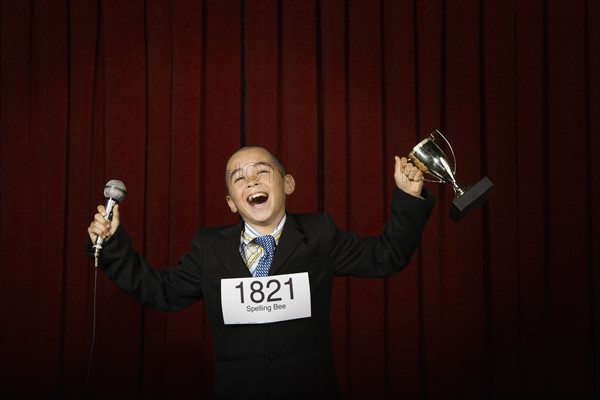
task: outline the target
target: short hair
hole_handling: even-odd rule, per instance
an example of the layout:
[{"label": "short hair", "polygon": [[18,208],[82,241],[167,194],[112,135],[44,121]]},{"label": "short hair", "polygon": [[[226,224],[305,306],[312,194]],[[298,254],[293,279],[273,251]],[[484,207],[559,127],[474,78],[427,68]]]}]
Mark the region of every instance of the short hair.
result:
[{"label": "short hair", "polygon": [[[286,177],[286,171],[279,159],[275,154],[264,146],[256,145],[247,145],[240,148],[231,155],[229,159],[231,159],[237,153],[249,150],[255,149],[259,149],[265,151],[269,156],[271,160],[270,163],[281,175],[282,177]],[[228,172],[226,164],[225,171],[225,180],[227,190],[229,193],[229,179]],[[229,163],[228,159],[227,165]]]}]

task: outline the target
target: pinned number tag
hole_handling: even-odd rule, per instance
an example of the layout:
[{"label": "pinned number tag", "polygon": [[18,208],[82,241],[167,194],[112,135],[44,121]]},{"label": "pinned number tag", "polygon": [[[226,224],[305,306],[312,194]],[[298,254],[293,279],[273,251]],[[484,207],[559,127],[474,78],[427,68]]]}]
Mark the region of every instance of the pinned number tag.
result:
[{"label": "pinned number tag", "polygon": [[224,324],[259,324],[311,317],[311,302],[309,278],[307,272],[302,273],[270,276],[258,278],[234,278],[221,280],[221,295]]}]

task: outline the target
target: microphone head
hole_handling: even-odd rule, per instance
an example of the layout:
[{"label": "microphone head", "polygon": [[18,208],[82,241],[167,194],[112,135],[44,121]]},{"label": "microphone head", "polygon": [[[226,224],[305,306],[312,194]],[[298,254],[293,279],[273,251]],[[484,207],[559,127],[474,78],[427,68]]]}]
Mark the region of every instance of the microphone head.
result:
[{"label": "microphone head", "polygon": [[126,188],[123,182],[119,180],[111,180],[105,184],[104,193],[105,198],[109,198],[114,200],[120,203],[124,198],[126,194]]}]

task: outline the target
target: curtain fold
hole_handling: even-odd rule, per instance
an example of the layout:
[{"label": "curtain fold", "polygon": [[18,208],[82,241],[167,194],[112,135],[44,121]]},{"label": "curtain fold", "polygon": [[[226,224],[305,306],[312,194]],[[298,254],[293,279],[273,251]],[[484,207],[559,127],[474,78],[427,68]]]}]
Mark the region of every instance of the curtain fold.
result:
[{"label": "curtain fold", "polygon": [[[223,171],[228,156],[243,144],[263,144],[278,154],[298,185],[287,206],[291,212],[328,211],[340,227],[364,235],[376,235],[390,212],[395,155],[406,156],[415,144],[437,128],[447,136],[456,152],[458,181],[469,186],[487,175],[496,185],[487,203],[456,225],[447,216],[455,194],[449,185],[426,184],[438,200],[419,249],[406,271],[382,281],[340,277],[334,283],[331,326],[338,377],[345,399],[378,398],[589,397],[600,396],[600,285],[598,235],[600,127],[600,5],[597,1],[339,0],[0,0],[0,360],[0,394],[32,398],[82,398],[92,335],[94,266],[85,253],[86,231],[107,180],[120,178],[127,186],[127,196],[121,205],[122,221],[139,252],[156,268],[172,267],[186,250],[197,227],[237,223],[226,204]],[[212,398],[214,373],[211,331],[201,302],[175,314],[143,308],[99,273],[96,336],[89,388],[92,398]]]}]

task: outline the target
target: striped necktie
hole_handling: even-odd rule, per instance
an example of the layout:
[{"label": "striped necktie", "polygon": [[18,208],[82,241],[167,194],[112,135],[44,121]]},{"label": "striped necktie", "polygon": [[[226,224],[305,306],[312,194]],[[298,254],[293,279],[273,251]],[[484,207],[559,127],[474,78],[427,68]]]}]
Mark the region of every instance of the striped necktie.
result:
[{"label": "striped necktie", "polygon": [[263,255],[258,264],[256,268],[254,276],[257,277],[263,277],[268,276],[270,266],[273,259],[274,252],[275,246],[275,239],[270,235],[263,236],[255,237],[254,241],[263,248]]}]

